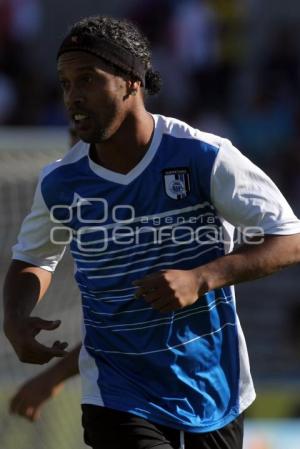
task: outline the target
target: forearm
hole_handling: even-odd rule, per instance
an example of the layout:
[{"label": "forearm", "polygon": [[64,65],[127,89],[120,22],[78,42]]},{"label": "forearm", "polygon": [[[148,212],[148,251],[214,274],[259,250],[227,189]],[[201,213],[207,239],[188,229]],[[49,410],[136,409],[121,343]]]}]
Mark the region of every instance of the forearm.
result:
[{"label": "forearm", "polygon": [[79,354],[81,348],[81,344],[74,348],[64,357],[49,368],[46,373],[50,375],[49,378],[51,377],[51,381],[53,385],[57,385],[74,376],[79,374],[79,368],[78,364]]},{"label": "forearm", "polygon": [[52,277],[51,273],[23,262],[19,261],[13,261],[8,271],[5,282],[3,295],[4,297],[4,322],[5,324],[11,321],[21,320],[29,316],[37,303],[42,297],[48,288]]},{"label": "forearm", "polygon": [[36,336],[43,330],[52,331],[56,329],[61,324],[60,320],[47,320],[37,317],[32,317],[31,313],[37,302],[41,299],[48,288],[52,276],[50,272],[23,262],[17,261],[13,261],[8,272],[5,283],[4,292],[4,321],[3,325],[5,334],[13,347],[21,362],[40,364],[46,363],[54,357],[62,357],[66,355],[67,342],[62,342],[57,340],[49,347],[44,345],[36,340]]},{"label": "forearm", "polygon": [[266,236],[263,243],[243,246],[231,253],[201,267],[196,270],[198,277],[207,285],[207,290],[211,290],[222,287],[260,278],[271,274],[283,268],[300,262],[300,234],[286,236]]}]

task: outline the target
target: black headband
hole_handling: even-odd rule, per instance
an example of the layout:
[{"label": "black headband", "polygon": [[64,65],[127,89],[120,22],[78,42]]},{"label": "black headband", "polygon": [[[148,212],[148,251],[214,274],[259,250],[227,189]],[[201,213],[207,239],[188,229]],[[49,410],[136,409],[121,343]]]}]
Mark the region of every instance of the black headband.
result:
[{"label": "black headband", "polygon": [[57,59],[64,53],[74,51],[83,51],[99,57],[111,64],[127,73],[132,74],[138,78],[145,87],[145,77],[147,70],[145,63],[123,48],[112,43],[103,37],[96,37],[87,35],[71,34],[66,37],[62,43],[57,54]]}]

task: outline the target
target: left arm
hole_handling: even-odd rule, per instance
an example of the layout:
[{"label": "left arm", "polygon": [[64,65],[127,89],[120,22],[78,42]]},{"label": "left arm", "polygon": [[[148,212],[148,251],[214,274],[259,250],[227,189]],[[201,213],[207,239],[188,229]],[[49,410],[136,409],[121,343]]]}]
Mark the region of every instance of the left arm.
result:
[{"label": "left arm", "polygon": [[169,312],[192,304],[201,296],[211,290],[225,286],[252,280],[269,275],[285,267],[300,262],[300,234],[284,236],[266,236],[263,243],[251,245],[244,245],[231,253],[206,264],[191,270],[180,270],[168,269],[145,277],[134,284],[140,288],[136,291],[136,296],[142,295],[148,303],[161,312]]},{"label": "left arm", "polygon": [[169,312],[192,304],[203,294],[214,289],[255,279],[269,275],[285,267],[300,262],[300,221],[296,218],[286,200],[276,186],[266,174],[252,163],[225,139],[216,160],[212,174],[211,191],[212,201],[220,216],[228,222],[244,231],[259,227],[264,237],[262,243],[258,243],[254,238],[244,245],[224,256],[218,258],[202,266],[189,270],[179,270],[169,269],[149,275],[134,283],[138,288],[136,296],[142,295],[154,308],[162,312]]},{"label": "left arm", "polygon": [[300,262],[300,233],[292,235],[271,235],[265,236],[263,243],[250,245],[245,245],[227,255],[196,269],[198,276],[202,277],[206,280],[209,290],[256,279],[269,275],[286,267]]}]

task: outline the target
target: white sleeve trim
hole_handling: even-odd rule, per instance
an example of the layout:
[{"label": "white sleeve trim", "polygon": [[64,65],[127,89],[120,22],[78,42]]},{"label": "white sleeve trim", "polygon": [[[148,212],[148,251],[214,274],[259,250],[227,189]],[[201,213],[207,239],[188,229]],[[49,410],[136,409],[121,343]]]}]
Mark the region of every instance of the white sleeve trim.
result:
[{"label": "white sleeve trim", "polygon": [[251,227],[261,227],[265,234],[287,235],[300,233],[300,221],[294,214],[287,201],[272,180],[259,168],[243,155],[227,139],[222,139],[222,143],[214,164],[211,177],[211,195],[212,201],[218,212],[225,220],[244,231]]},{"label": "white sleeve trim", "polygon": [[54,272],[56,267],[57,263],[54,262],[50,264],[48,260],[36,259],[38,258],[31,257],[27,254],[24,254],[20,252],[14,251],[13,254],[13,259],[16,260],[22,261],[33,265],[50,272]]}]

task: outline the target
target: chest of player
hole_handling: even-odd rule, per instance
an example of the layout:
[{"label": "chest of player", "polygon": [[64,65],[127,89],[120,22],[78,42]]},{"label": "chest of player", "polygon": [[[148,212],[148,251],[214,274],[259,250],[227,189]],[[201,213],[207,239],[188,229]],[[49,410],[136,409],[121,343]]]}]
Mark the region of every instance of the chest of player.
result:
[{"label": "chest of player", "polygon": [[155,234],[155,240],[160,241],[169,233],[173,233],[179,238],[183,234],[205,228],[220,225],[215,209],[197,179],[191,168],[187,167],[166,167],[162,169],[145,172],[131,183],[125,185],[104,181],[97,178],[81,179],[75,186],[73,180],[64,180],[56,196],[56,200],[50,210],[54,220],[68,227],[83,245],[94,240],[95,235],[101,236],[112,243],[126,241],[132,242],[133,236],[138,234],[141,243],[147,238],[146,234]]}]

